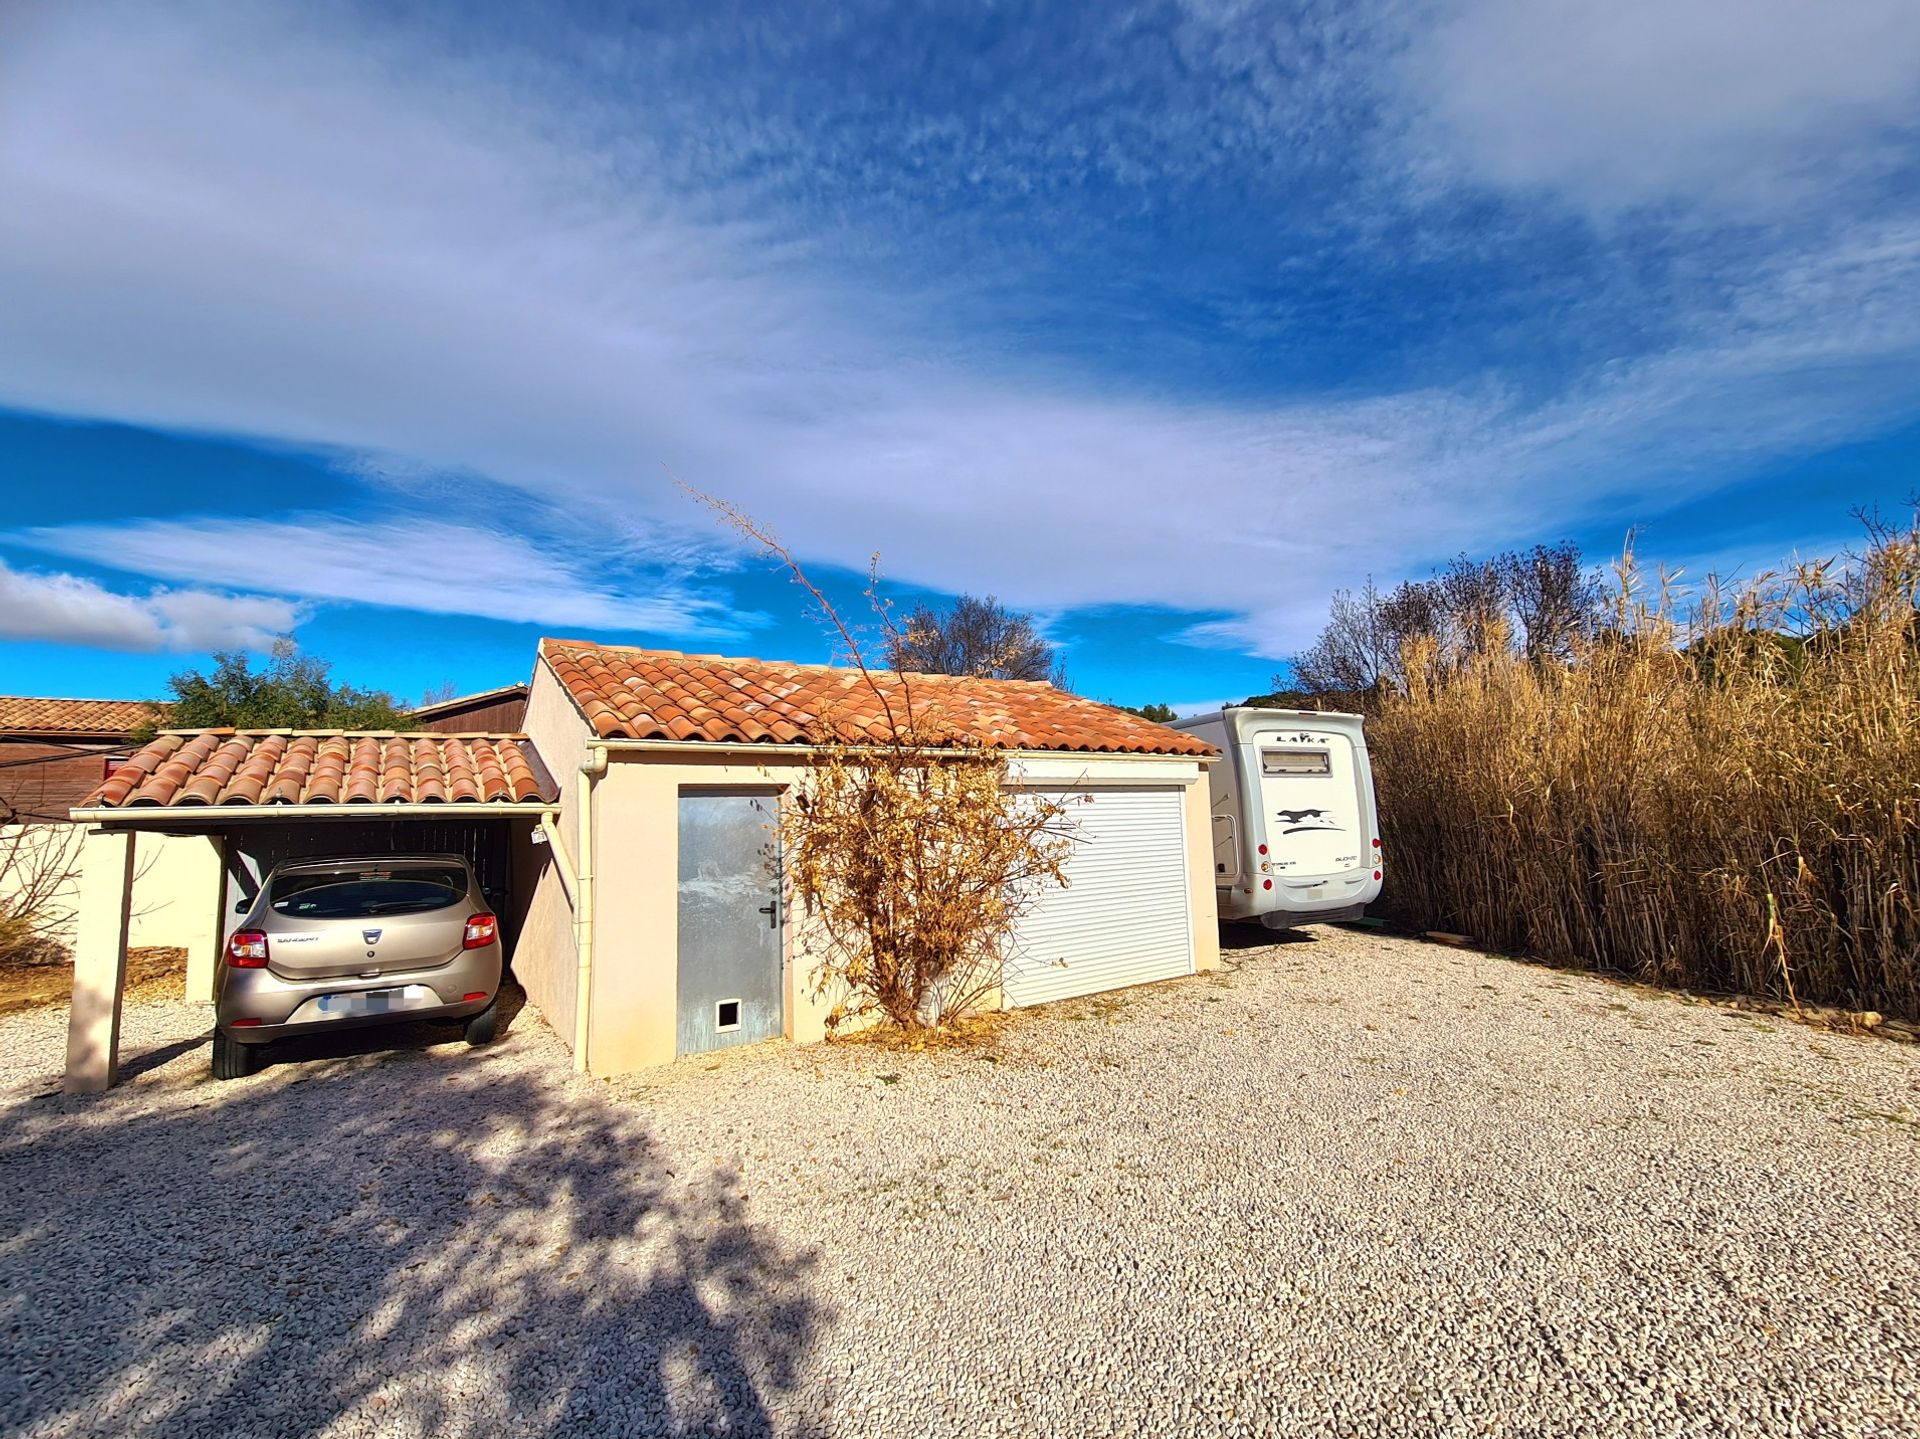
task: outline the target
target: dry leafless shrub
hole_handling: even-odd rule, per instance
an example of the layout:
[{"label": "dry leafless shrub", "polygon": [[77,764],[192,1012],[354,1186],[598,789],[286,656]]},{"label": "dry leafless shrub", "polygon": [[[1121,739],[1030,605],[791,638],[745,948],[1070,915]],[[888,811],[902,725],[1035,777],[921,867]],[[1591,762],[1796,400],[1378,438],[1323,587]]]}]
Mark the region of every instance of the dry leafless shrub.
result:
[{"label": "dry leafless shrub", "polygon": [[1661,982],[1920,1015],[1920,531],[1874,524],[1861,554],[1763,576],[1736,590],[1711,583],[1685,611],[1664,579],[1648,587],[1627,557],[1619,567],[1609,622],[1576,643],[1564,663],[1531,663],[1506,642],[1488,643],[1461,665],[1435,665],[1415,649],[1404,657],[1407,692],[1387,698],[1369,726],[1389,853],[1390,902],[1417,926],[1466,932],[1502,948]]},{"label": "dry leafless shrub", "polygon": [[73,900],[82,843],[82,829],[69,824],[33,823],[0,827],[0,966],[66,963],[69,956],[63,939],[74,919]]},{"label": "dry leafless shrub", "polygon": [[1063,886],[1073,832],[1062,803],[1014,787],[1006,758],[942,713],[938,682],[917,682],[914,673],[870,664],[868,652],[898,656],[912,649],[871,572],[867,592],[881,635],[871,647],[862,640],[774,534],[735,506],[689,488],[689,492],[782,565],[838,639],[840,657],[854,668],[885,719],[878,727],[838,725],[826,714],[823,727],[840,736],[819,742],[808,774],[780,806],[784,888],[813,965],[809,978],[816,995],[830,1000],[829,1031],[877,1017],[909,1031],[956,1022],[997,995],[1007,948],[1017,920],[1048,886]]}]

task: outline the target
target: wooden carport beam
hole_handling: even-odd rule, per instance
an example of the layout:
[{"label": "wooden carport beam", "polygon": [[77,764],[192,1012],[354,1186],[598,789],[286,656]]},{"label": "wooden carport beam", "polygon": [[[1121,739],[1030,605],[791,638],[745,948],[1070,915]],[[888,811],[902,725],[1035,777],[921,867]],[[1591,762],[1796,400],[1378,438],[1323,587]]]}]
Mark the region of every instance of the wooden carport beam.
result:
[{"label": "wooden carport beam", "polygon": [[135,861],[135,834],[124,831],[91,831],[84,837],[78,888],[78,921],[64,1091],[71,1094],[104,1092],[114,1084],[117,1071],[119,1031],[126,972]]}]

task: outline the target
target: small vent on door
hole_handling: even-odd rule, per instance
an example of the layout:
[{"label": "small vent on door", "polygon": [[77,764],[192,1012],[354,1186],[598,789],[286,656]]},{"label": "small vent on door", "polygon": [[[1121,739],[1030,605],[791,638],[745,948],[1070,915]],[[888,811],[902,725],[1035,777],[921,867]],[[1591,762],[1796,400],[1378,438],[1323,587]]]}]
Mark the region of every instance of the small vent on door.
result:
[{"label": "small vent on door", "polygon": [[715,1008],[715,1028],[720,1031],[736,1030],[740,1027],[741,1000],[736,999],[717,1001]]}]

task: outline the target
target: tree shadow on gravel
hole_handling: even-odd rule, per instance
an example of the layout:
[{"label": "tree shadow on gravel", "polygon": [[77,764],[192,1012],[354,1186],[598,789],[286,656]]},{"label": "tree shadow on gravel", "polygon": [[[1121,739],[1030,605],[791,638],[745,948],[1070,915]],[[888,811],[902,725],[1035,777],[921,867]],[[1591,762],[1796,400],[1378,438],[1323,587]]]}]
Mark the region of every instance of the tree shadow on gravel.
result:
[{"label": "tree shadow on gravel", "polygon": [[220,1087],[209,1080],[146,1095],[130,1087],[97,1099],[41,1098],[0,1113],[0,1433],[308,1436],[328,1431],[445,1435],[761,1434],[803,1427],[774,1408],[795,1386],[822,1317],[807,1292],[814,1255],[786,1253],[748,1217],[739,1181],[707,1164],[676,1174],[640,1119],[564,1078],[508,1071],[484,1052],[457,1066],[402,1052],[374,1064],[334,1058]]}]

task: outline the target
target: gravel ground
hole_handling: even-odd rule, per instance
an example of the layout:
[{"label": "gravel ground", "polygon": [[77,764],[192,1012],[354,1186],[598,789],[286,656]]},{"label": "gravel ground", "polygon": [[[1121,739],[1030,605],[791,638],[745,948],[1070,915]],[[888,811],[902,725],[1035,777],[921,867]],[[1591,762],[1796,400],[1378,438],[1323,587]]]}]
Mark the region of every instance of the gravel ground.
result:
[{"label": "gravel ground", "polygon": [[340,1041],[231,1085],[208,1080],[202,1012],[178,1003],[130,1006],[124,1034],[131,1078],[102,1100],[55,1095],[64,1010],[0,1020],[0,1431],[10,1435],[921,1434],[1912,1434],[1920,1391],[1920,1049],[1833,1035],[1489,957],[1351,932],[1317,931],[1311,941],[1231,951],[1229,972],[1018,1015],[986,1048],[908,1053],[871,1046],[759,1047],[611,1083],[580,1080],[532,1010],[486,1052],[444,1042]]}]

